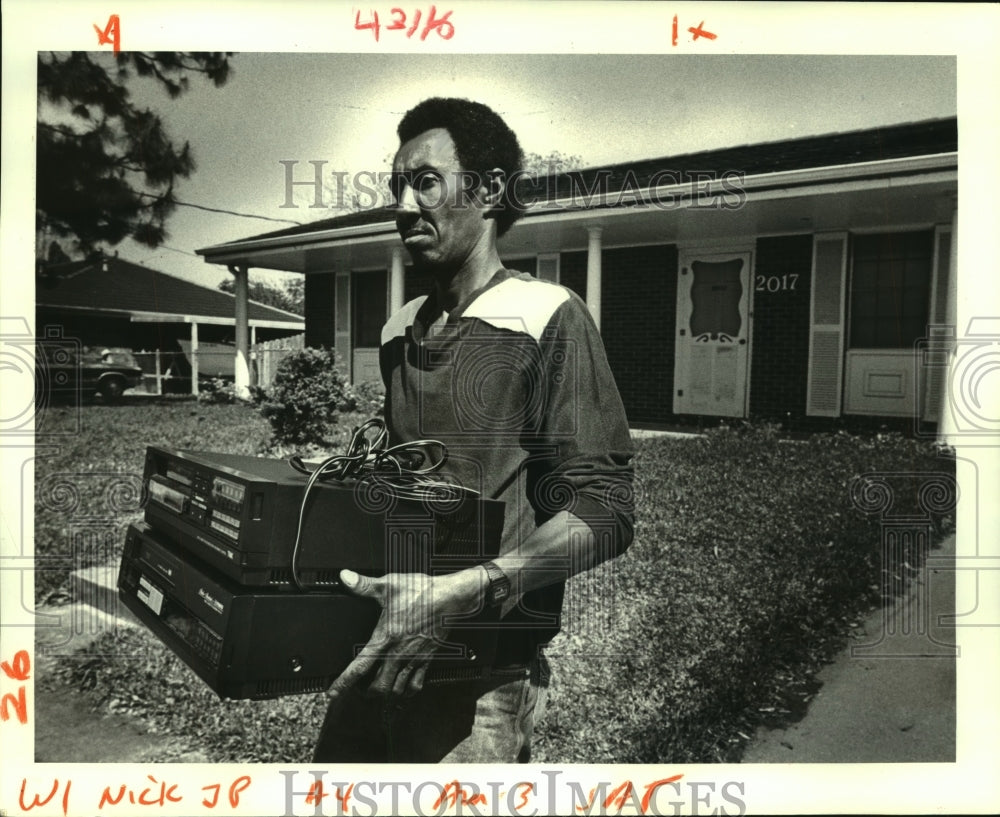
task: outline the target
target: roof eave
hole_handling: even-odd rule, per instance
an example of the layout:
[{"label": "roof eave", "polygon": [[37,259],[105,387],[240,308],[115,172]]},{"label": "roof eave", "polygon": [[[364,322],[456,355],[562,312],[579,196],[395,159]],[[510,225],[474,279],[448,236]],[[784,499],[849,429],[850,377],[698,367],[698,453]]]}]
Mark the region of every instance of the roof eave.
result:
[{"label": "roof eave", "polygon": [[[740,190],[750,199],[756,194],[776,190],[819,188],[848,183],[853,186],[869,184],[875,189],[889,179],[953,172],[957,181],[958,155],[956,151],[934,154],[755,174],[739,177]],[[240,263],[250,254],[271,251],[292,252],[335,245],[348,241],[376,240],[396,236],[395,223],[390,221],[340,228],[326,228],[320,231],[292,236],[277,236],[237,241],[196,250],[209,263]],[[578,196],[535,203],[528,207],[526,216],[536,218],[554,215],[561,212],[600,209],[606,211],[628,208],[643,201],[663,200],[678,196],[693,200],[691,182],[640,189],[629,196],[623,191],[609,191],[608,197],[617,197],[616,204],[598,208],[580,206]],[[698,191],[707,195],[719,194],[723,180],[700,183],[706,186]],[[730,177],[726,183],[732,185]]]}]

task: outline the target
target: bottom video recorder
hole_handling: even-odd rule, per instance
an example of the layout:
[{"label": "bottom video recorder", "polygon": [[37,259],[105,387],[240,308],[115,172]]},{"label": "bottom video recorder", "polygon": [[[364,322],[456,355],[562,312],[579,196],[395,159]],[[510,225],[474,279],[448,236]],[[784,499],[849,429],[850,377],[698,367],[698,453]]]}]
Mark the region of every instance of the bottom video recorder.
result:
[{"label": "bottom video recorder", "polygon": [[[264,699],[325,690],[366,643],[375,625],[380,611],[376,603],[341,592],[293,593],[237,586],[184,551],[159,538],[149,526],[141,522],[128,528],[118,581],[119,594],[125,606],[222,698]],[[428,681],[477,677],[488,672],[495,650],[495,629],[488,627],[483,616],[454,626],[448,641],[432,661]]]}]

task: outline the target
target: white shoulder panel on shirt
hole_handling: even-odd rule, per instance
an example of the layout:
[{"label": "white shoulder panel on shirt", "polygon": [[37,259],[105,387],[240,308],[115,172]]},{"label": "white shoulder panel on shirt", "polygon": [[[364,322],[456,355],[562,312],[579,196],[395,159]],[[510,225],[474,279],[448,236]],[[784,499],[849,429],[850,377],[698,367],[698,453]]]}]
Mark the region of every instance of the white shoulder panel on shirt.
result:
[{"label": "white shoulder panel on shirt", "polygon": [[569,291],[562,287],[545,281],[510,278],[485,291],[462,312],[462,318],[476,318],[494,327],[527,334],[538,341],[556,310],[571,297]]},{"label": "white shoulder panel on shirt", "polygon": [[385,345],[395,337],[405,337],[406,328],[413,324],[417,312],[429,296],[424,295],[408,302],[389,318],[381,330],[381,344]]}]

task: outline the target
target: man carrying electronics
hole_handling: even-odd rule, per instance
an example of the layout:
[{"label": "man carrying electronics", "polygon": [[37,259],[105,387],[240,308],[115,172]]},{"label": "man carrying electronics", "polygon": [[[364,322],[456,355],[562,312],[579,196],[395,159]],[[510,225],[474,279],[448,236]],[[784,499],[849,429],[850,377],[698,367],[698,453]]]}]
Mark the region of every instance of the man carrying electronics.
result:
[{"label": "man carrying electronics", "polygon": [[[496,242],[524,212],[513,189],[523,161],[518,139],[489,107],[465,100],[433,98],[420,103],[402,118],[392,177],[397,229],[417,271],[433,278],[433,289],[392,315],[383,329],[380,354],[390,445],[422,439],[437,439],[448,448],[445,472],[458,483],[507,504],[500,554],[487,564],[443,575],[390,573],[377,579],[343,571],[341,581],[355,594],[376,599],[383,610],[371,640],[329,689],[330,703],[313,758],[322,762],[528,762],[532,729],[540,715],[548,674],[541,648],[558,632],[565,580],[623,552],[632,539],[632,448],[624,411],[597,329],[583,301],[568,289],[502,267]],[[489,677],[435,684],[434,656],[448,636],[444,618],[465,615],[487,608],[498,610],[497,651]]]}]

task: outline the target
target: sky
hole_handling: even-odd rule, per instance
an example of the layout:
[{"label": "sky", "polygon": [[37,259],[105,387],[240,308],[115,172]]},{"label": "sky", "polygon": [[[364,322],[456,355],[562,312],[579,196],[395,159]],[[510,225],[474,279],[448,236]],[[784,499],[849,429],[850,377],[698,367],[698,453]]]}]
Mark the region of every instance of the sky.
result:
[{"label": "sky", "polygon": [[[276,219],[310,221],[337,213],[313,209],[310,188],[296,188],[297,209],[285,209],[285,161],[296,161],[295,180],[313,179],[312,161],[326,161],[325,172],[382,171],[397,146],[394,129],[403,113],[419,100],[431,96],[460,96],[484,102],[500,112],[519,136],[526,153],[577,155],[588,166],[956,115],[956,58],[945,56],[700,55],[607,55],[517,54],[472,55],[236,53],[231,59],[232,76],[222,89],[192,76],[190,92],[173,101],[147,81],[133,83],[133,97],[162,115],[173,140],[191,142],[199,169],[176,186],[180,201]],[[207,265],[193,254],[196,249],[281,228],[288,223],[217,214],[180,206],[168,223],[169,241],[155,252],[127,240],[116,248],[125,258],[211,286],[229,275],[223,268]],[[277,275],[257,270],[254,278],[273,281]]]}]

